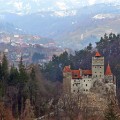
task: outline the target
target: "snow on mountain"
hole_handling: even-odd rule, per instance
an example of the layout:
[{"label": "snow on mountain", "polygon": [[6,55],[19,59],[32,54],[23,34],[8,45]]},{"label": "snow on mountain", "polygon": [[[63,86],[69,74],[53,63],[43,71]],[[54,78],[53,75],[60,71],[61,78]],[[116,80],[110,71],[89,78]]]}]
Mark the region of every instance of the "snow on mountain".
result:
[{"label": "snow on mountain", "polygon": [[76,15],[77,11],[75,10],[71,10],[73,11],[54,11],[54,15],[60,17],[72,16]]},{"label": "snow on mountain", "polygon": [[67,10],[69,7],[65,4],[67,3],[61,2],[56,2],[56,4],[60,10]]},{"label": "snow on mountain", "polygon": [[[63,11],[80,8],[80,7],[87,6],[95,4],[104,3],[113,3],[118,5],[120,2],[119,0],[99,0],[101,1],[95,0],[56,0],[58,1],[54,0],[28,0],[30,1],[26,0],[0,0],[0,12],[10,12],[26,14],[34,13],[40,11]],[[59,15],[64,16],[63,13],[59,13]]]},{"label": "snow on mountain", "polygon": [[96,15],[92,18],[97,19],[103,19],[110,18],[108,19],[115,18],[115,15],[111,14],[98,14]]}]

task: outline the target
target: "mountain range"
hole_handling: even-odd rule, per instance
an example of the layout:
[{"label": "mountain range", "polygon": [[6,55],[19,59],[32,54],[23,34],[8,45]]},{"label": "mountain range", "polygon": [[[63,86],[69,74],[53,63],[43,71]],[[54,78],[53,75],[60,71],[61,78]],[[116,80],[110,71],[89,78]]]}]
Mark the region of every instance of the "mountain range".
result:
[{"label": "mountain range", "polygon": [[[4,10],[4,8],[0,13],[0,19],[1,23],[7,23],[11,24],[17,28],[24,31],[24,33],[29,34],[35,34],[46,37],[51,39],[55,42],[60,46],[64,47],[68,47],[74,49],[81,49],[90,43],[90,42],[93,43],[99,40],[101,36],[105,33],[111,33],[109,32],[119,33],[120,29],[119,27],[120,23],[120,9],[119,0],[114,3],[113,4],[114,0],[108,2],[113,2],[111,3],[100,3],[94,0],[85,0],[84,3],[79,2],[76,0],[69,0],[71,1],[65,0],[57,1],[57,6],[55,0],[51,0],[50,4],[45,4],[50,0],[47,0],[43,2],[39,0],[29,0],[29,6],[27,1],[18,0],[20,1],[17,3],[21,2],[21,9],[17,10],[14,0],[9,1],[11,2],[6,2],[8,6],[12,5],[14,5],[14,7],[10,9],[9,6],[8,8]],[[25,7],[26,5],[31,7],[28,12],[26,8]],[[49,7],[47,6],[51,6],[51,8]],[[100,1],[103,2],[105,1]]]},{"label": "mountain range", "polygon": [[19,14],[23,15],[21,14],[26,14],[35,13],[41,11],[48,11],[65,10],[76,9],[81,7],[88,6],[96,4],[105,3],[110,3],[119,4],[120,2],[119,0],[99,0],[101,1],[95,0],[56,0],[58,1],[54,0],[0,0],[0,12],[10,12]]}]

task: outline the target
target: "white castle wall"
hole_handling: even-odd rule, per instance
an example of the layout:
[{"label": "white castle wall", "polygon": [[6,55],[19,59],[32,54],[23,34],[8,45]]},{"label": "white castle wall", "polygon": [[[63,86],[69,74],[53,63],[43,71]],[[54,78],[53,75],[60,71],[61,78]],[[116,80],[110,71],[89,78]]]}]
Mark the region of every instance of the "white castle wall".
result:
[{"label": "white castle wall", "polygon": [[85,92],[89,92],[90,88],[93,86],[93,82],[92,78],[91,78],[85,77],[87,78],[79,79],[71,79],[71,91],[72,93]]},{"label": "white castle wall", "polygon": [[77,93],[81,91],[82,87],[81,81],[83,80],[79,79],[71,79],[71,93]]},{"label": "white castle wall", "polygon": [[90,88],[93,86],[93,82],[92,78],[83,78],[81,82],[83,90],[83,92],[89,92]]}]

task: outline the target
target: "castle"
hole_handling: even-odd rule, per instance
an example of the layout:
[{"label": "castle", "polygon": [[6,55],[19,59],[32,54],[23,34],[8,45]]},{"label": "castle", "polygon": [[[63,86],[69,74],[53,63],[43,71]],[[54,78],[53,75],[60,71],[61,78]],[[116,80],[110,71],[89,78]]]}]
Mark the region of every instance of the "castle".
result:
[{"label": "castle", "polygon": [[[116,77],[112,74],[111,69],[109,64],[108,63],[105,73],[104,70],[104,57],[98,52],[97,51],[94,57],[92,57],[92,70],[81,70],[83,69],[75,70],[71,70],[70,66],[65,66],[63,70],[63,86],[64,92],[77,93],[83,92],[84,93],[89,93],[91,88],[94,86],[94,82],[96,81],[100,81],[105,84],[114,85],[116,89]],[[115,88],[115,92],[116,94],[116,90]]]}]

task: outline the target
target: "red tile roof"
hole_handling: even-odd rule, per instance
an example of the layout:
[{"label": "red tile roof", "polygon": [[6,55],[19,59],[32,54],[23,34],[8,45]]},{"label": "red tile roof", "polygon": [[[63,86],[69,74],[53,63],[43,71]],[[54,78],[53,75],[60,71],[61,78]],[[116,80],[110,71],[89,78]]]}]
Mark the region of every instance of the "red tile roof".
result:
[{"label": "red tile roof", "polygon": [[82,70],[82,74],[85,75],[92,75],[92,70]]},{"label": "red tile roof", "polygon": [[95,55],[95,57],[101,57],[101,54],[97,51]]},{"label": "red tile roof", "polygon": [[112,75],[111,69],[109,64],[108,64],[105,74],[106,75]]},{"label": "red tile roof", "polygon": [[71,72],[70,66],[65,66],[63,70],[63,72]]},{"label": "red tile roof", "polygon": [[72,70],[72,79],[78,79],[82,78],[80,75],[80,70]]}]

